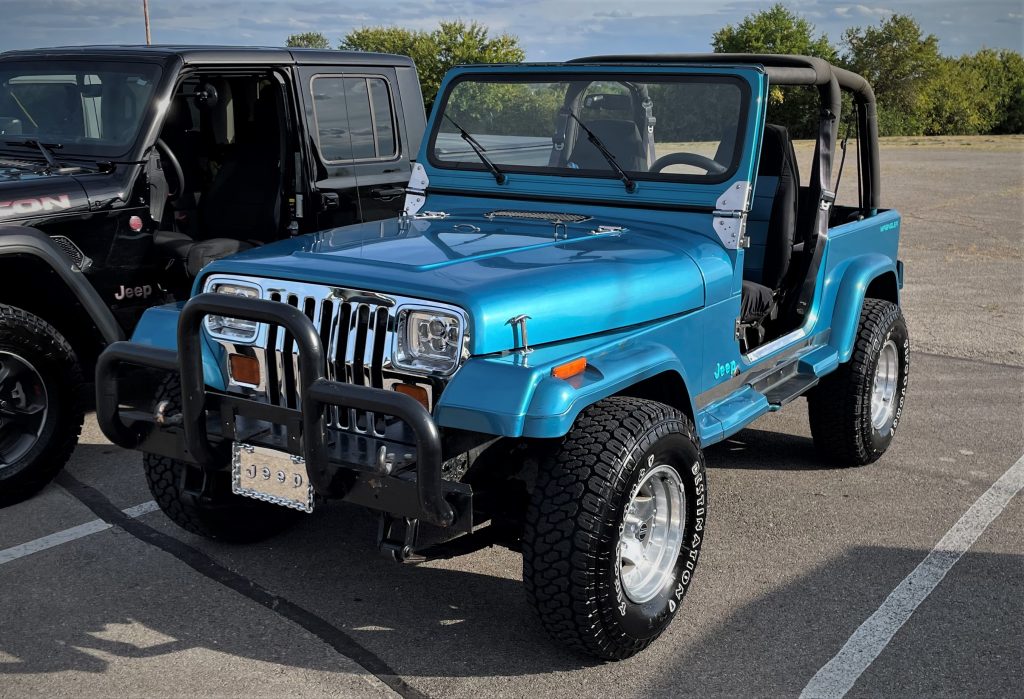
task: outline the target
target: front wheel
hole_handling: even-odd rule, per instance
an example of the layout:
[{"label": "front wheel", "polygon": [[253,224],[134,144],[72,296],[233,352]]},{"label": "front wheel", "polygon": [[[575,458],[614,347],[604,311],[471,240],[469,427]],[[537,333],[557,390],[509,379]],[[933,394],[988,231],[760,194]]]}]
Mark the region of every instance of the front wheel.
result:
[{"label": "front wheel", "polygon": [[[284,507],[247,498],[233,493],[230,486],[230,468],[205,474],[197,467],[182,461],[151,453],[143,453],[143,463],[146,480],[155,501],[167,517],[186,531],[211,539],[232,543],[252,543],[271,537],[284,531],[296,523],[302,514]],[[165,381],[158,391],[155,402],[168,401],[169,412],[180,412],[180,389],[176,377]]]},{"label": "front wheel", "polygon": [[658,638],[675,615],[694,575],[703,539],[707,505],[704,459],[690,421],[680,412],[662,404],[634,398],[617,397],[603,400],[583,412],[558,450],[540,466],[523,533],[523,574],[526,591],[549,635],[571,648],[607,660],[620,660],[636,654]]},{"label": "front wheel", "polygon": [[0,507],[28,498],[49,483],[68,460],[77,442],[85,418],[82,392],[83,378],[75,353],[65,338],[51,325],[42,319],[21,309],[0,304]]},{"label": "front wheel", "polygon": [[908,330],[899,306],[887,301],[868,298],[864,302],[851,359],[822,380],[808,395],[809,422],[815,446],[825,458],[841,465],[858,466],[875,462],[888,449],[902,418],[909,378],[910,358],[910,344]]}]

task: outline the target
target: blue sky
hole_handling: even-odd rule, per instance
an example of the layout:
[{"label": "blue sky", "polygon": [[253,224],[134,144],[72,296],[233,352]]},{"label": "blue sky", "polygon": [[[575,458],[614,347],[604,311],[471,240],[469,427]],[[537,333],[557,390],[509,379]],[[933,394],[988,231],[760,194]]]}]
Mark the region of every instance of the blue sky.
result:
[{"label": "blue sky", "polygon": [[[154,43],[281,45],[291,32],[322,31],[334,42],[354,27],[386,24],[429,29],[442,19],[476,19],[494,30],[517,34],[529,60],[560,60],[596,53],[623,52],[643,53],[705,51],[714,31],[772,3],[747,0],[555,0],[346,0],[150,0]],[[846,26],[872,24],[894,12],[913,14],[925,31],[938,35],[943,53],[957,55],[984,47],[1024,50],[1024,0],[866,0],[865,4],[829,0],[790,0],[787,5],[837,42]],[[144,43],[141,0],[0,0],[0,49],[95,43]]]}]

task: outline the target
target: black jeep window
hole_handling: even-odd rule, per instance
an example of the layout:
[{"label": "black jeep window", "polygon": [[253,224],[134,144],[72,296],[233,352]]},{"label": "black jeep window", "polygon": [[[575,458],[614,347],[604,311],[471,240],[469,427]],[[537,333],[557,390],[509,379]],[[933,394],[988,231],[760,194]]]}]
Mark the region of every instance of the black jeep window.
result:
[{"label": "black jeep window", "polygon": [[394,158],[397,153],[392,105],[386,81],[376,77],[316,77],[312,84],[320,150],[326,162],[386,159]]},{"label": "black jeep window", "polygon": [[485,151],[486,156],[501,170],[561,175],[616,176],[612,165],[587,135],[588,128],[622,168],[635,178],[709,183],[727,180],[737,163],[745,120],[748,87],[737,78],[704,76],[606,75],[595,77],[575,75],[558,82],[539,82],[529,76],[466,76],[445,94],[429,154],[435,166],[479,170],[485,167],[459,131],[463,128]]},{"label": "black jeep window", "polygon": [[62,145],[64,152],[115,156],[123,154],[134,142],[149,109],[160,73],[160,67],[150,64],[112,63],[95,61],[0,62],[0,143],[29,139]]}]

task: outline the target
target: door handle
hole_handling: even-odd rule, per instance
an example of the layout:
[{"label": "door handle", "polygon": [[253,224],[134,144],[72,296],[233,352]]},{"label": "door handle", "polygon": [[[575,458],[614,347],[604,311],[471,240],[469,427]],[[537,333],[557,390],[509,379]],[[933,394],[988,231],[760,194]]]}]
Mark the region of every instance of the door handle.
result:
[{"label": "door handle", "polygon": [[321,194],[322,210],[328,210],[337,209],[340,205],[340,198],[338,193],[334,192],[323,192]]},{"label": "door handle", "polygon": [[384,199],[392,199],[396,197],[404,195],[406,191],[405,187],[383,187],[381,188],[375,188],[370,190],[371,195],[377,198]]}]

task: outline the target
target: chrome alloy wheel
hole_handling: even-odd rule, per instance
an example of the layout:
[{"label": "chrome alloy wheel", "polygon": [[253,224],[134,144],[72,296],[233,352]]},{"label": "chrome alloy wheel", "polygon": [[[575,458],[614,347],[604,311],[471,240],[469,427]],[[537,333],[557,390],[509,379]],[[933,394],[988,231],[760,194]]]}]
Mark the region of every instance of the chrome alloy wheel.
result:
[{"label": "chrome alloy wheel", "polygon": [[45,424],[48,404],[46,388],[39,373],[30,362],[10,352],[0,351],[0,470],[10,467],[31,450],[41,434]]},{"label": "chrome alloy wheel", "polygon": [[889,339],[882,348],[878,359],[874,376],[871,401],[871,419],[873,428],[880,431],[892,417],[895,407],[895,397],[899,372],[899,354],[895,343]]},{"label": "chrome alloy wheel", "polygon": [[626,508],[626,513],[618,544],[618,568],[623,590],[632,603],[641,604],[653,598],[671,581],[676,562],[682,546],[685,526],[685,504],[682,482],[676,470],[667,465],[658,465],[645,475]]}]

